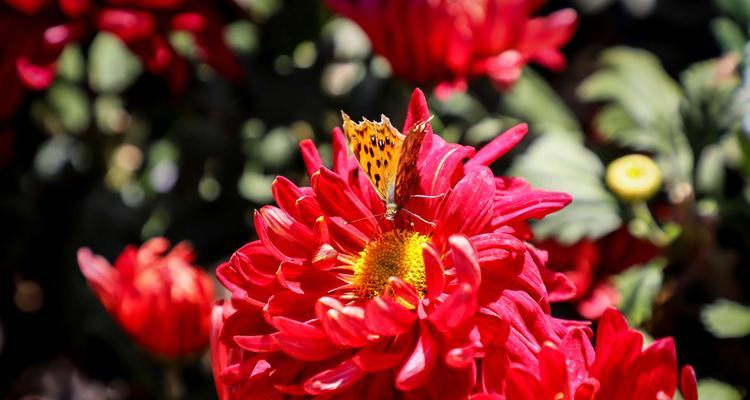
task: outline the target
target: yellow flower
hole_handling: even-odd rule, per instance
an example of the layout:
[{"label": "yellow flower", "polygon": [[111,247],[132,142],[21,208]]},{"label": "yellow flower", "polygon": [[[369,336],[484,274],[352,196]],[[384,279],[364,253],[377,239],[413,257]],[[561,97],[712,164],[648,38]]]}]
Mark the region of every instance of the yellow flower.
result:
[{"label": "yellow flower", "polygon": [[636,201],[647,200],[653,196],[659,189],[661,185],[661,173],[656,163],[650,158],[646,156],[638,154],[631,154],[614,160],[607,168],[606,175],[606,182],[610,189],[621,199],[627,201]]}]

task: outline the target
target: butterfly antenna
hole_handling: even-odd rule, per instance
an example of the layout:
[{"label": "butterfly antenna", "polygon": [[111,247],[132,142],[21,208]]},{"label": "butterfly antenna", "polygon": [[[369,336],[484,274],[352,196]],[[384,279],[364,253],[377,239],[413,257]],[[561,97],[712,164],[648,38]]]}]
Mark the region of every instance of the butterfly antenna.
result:
[{"label": "butterfly antenna", "polygon": [[371,218],[371,217],[376,219],[385,215],[386,213],[384,212],[382,213],[376,214],[369,216],[353,220],[354,221],[345,221],[345,224],[351,224],[365,220]]}]

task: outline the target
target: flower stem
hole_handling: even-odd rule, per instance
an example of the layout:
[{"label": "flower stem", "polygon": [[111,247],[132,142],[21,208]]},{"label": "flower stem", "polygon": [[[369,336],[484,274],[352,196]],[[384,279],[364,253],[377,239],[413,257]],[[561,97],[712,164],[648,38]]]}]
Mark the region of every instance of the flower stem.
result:
[{"label": "flower stem", "polygon": [[648,229],[646,236],[651,242],[660,247],[665,247],[674,239],[674,235],[670,235],[661,228],[654,218],[648,206],[645,201],[636,201],[631,204],[634,216],[639,220],[645,223]]},{"label": "flower stem", "polygon": [[181,376],[181,370],[179,365],[173,361],[164,365],[164,398],[167,400],[181,400],[184,396],[185,388]]}]

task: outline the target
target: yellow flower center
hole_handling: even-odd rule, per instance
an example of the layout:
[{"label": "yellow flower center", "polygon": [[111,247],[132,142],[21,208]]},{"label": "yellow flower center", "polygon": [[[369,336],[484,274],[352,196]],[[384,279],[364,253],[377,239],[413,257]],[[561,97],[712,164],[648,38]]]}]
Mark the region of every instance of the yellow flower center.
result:
[{"label": "yellow flower center", "polygon": [[376,239],[369,242],[354,265],[354,281],[355,293],[361,298],[371,298],[382,294],[387,287],[390,277],[398,277],[415,288],[420,297],[426,292],[425,268],[422,253],[422,245],[429,241],[428,237],[417,233],[400,230],[394,230],[383,234]]},{"label": "yellow flower center", "polygon": [[606,178],[607,184],[614,193],[620,198],[627,201],[635,201],[646,200],[653,196],[659,189],[661,185],[661,174],[659,169],[655,162],[647,156],[636,154],[621,157],[615,160],[607,167]]}]

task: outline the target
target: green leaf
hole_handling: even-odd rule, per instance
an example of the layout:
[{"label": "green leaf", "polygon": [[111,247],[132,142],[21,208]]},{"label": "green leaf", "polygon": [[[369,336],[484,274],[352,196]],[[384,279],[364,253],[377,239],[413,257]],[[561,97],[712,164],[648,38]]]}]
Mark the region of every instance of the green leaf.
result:
[{"label": "green leaf", "polygon": [[73,82],[80,82],[84,75],[85,69],[85,61],[80,47],[76,45],[69,45],[65,47],[58,60],[57,75]]},{"label": "green leaf", "polygon": [[724,155],[718,143],[707,147],[703,150],[699,159],[696,170],[696,188],[703,193],[720,194],[723,188],[725,169],[724,170],[725,162]]},{"label": "green leaf", "polygon": [[712,20],[710,26],[713,34],[720,46],[723,52],[735,52],[742,53],[747,39],[745,32],[734,22],[730,18],[719,17]]},{"label": "green leaf", "polygon": [[713,0],[719,10],[736,21],[744,24],[750,21],[750,1],[746,0]]},{"label": "green leaf", "polygon": [[605,103],[601,112],[597,114],[594,123],[597,128],[604,136],[621,145],[632,147],[637,150],[653,152],[667,182],[673,185],[691,180],[693,165],[693,154],[683,129],[679,107],[684,98],[679,87],[664,70],[656,57],[646,51],[620,47],[607,50],[601,56],[602,68],[583,81],[578,90],[579,96],[585,101]]},{"label": "green leaf", "polygon": [[698,383],[698,398],[702,400],[742,400],[744,396],[744,391],[726,383],[712,379],[701,379]]},{"label": "green leaf", "polygon": [[94,90],[98,92],[117,93],[121,92],[131,85],[140,74],[142,69],[140,62],[118,38],[112,34],[101,32],[94,38],[89,51],[89,83]]},{"label": "green leaf", "polygon": [[566,128],[569,133],[579,133],[581,128],[572,112],[567,107],[563,101],[542,77],[527,67],[520,78],[507,93],[503,98],[503,105],[511,115],[517,116],[531,124],[533,128],[543,132],[551,126]]},{"label": "green leaf", "polygon": [[91,110],[87,94],[79,87],[70,83],[59,82],[52,86],[47,93],[47,100],[62,124],[66,132],[73,133],[80,133],[87,129],[91,120]]},{"label": "green leaf", "polygon": [[265,175],[257,171],[257,168],[249,163],[246,163],[243,173],[238,182],[238,188],[239,192],[243,197],[256,203],[263,204],[267,203],[273,200],[271,188],[274,177],[269,175]]},{"label": "green leaf", "polygon": [[651,318],[654,302],[658,293],[661,288],[663,279],[663,274],[664,260],[658,259],[639,267],[632,267],[615,277],[615,284],[621,294],[621,298],[618,307],[627,318],[631,325],[638,326],[644,322]]},{"label": "green leaf", "polygon": [[534,231],[541,238],[553,236],[559,241],[568,244],[576,242],[585,237],[598,238],[611,232],[621,225],[618,201],[605,189],[602,179],[604,167],[596,155],[585,147],[580,140],[575,139],[575,134],[566,133],[563,128],[557,128],[558,134],[546,134],[538,138],[525,153],[515,159],[510,170],[511,175],[523,177],[536,187],[549,190],[566,192],[572,195],[574,201],[563,210],[534,223]]},{"label": "green leaf", "polygon": [[743,337],[750,334],[750,308],[734,302],[725,299],[721,299],[713,304],[705,306],[701,313],[701,318],[707,330],[711,332],[716,338],[734,338]]}]

